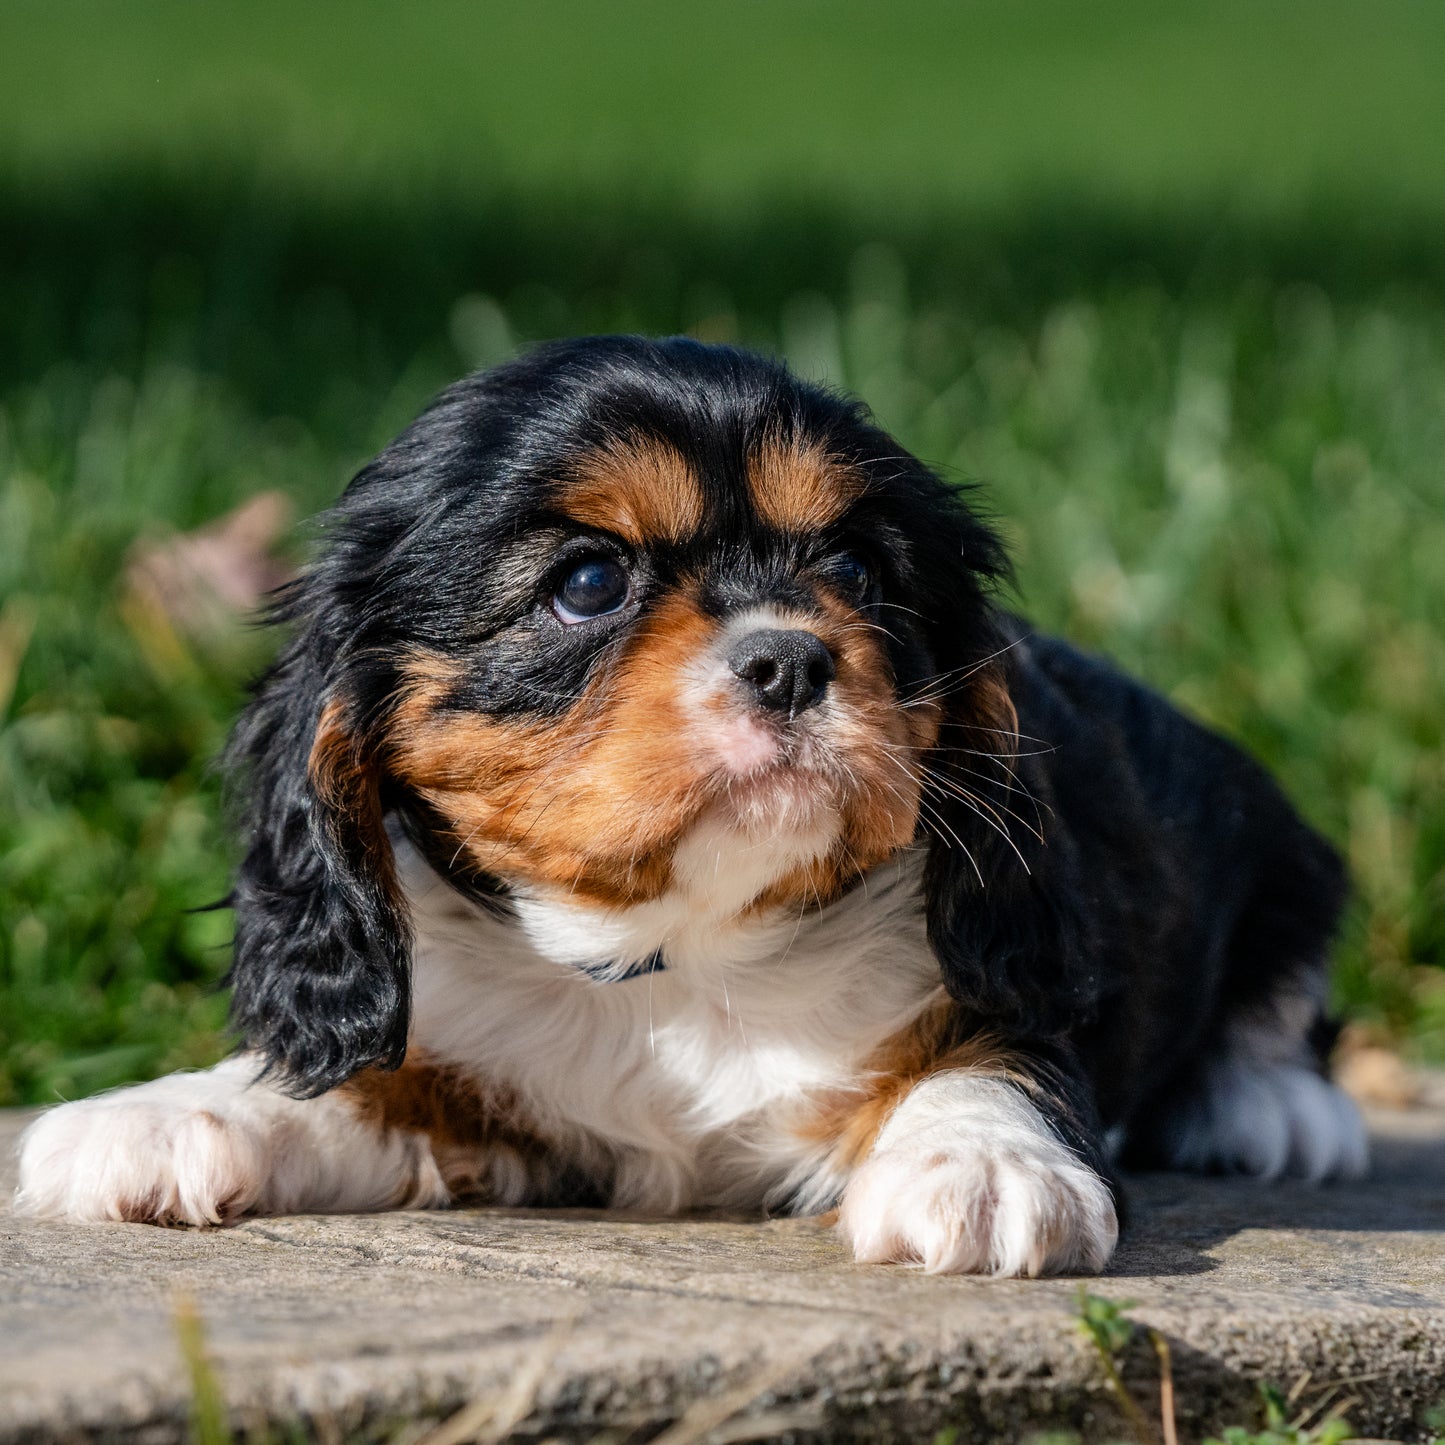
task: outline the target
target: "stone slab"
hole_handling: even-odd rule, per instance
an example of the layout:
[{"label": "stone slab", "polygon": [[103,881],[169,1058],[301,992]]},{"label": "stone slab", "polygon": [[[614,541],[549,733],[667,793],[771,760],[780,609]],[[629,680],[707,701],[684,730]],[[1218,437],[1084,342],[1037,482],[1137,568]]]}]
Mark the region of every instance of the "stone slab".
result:
[{"label": "stone slab", "polygon": [[[238,1430],[280,1424],[319,1440],[417,1438],[466,1407],[450,1438],[640,1442],[671,1426],[670,1440],[924,1440],[953,1425],[959,1440],[1010,1440],[1053,1427],[1080,1430],[1089,1440],[1126,1436],[1093,1354],[1076,1329],[1074,1282],[929,1278],[909,1269],[856,1266],[819,1222],[713,1216],[668,1221],[586,1211],[461,1211],[261,1220],[214,1232],[170,1231],[135,1225],[70,1226],[0,1217],[0,1445],[89,1440],[168,1443],[186,1439],[189,1388],[174,1334],[178,1301],[193,1301]],[[1136,1301],[1130,1315],[1162,1332],[1171,1345],[1183,1438],[1256,1418],[1256,1380],[1300,1387],[1301,1404],[1349,1398],[1355,1429],[1381,1438],[1426,1439],[1425,1411],[1445,1398],[1445,1100],[1415,1111],[1372,1115],[1376,1165],[1369,1182],[1323,1189],[1153,1175],[1131,1181],[1131,1225],[1098,1294]],[[1142,1336],[1129,1352],[1126,1375],[1142,1400],[1157,1400],[1158,1360]],[[7,1161],[23,1116],[0,1114],[0,1153]]]}]

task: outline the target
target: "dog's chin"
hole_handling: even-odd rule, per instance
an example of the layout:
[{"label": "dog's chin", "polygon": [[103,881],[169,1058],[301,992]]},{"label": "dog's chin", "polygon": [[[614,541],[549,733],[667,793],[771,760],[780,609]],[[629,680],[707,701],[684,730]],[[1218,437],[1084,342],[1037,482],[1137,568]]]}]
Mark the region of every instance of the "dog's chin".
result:
[{"label": "dog's chin", "polygon": [[723,811],[750,837],[768,837],[790,833],[812,833],[837,821],[839,799],[832,778],[817,768],[782,759],[766,767],[725,779],[722,801]]},{"label": "dog's chin", "polygon": [[768,720],[737,713],[711,728],[707,741],[716,763],[715,784],[721,798],[723,813],[750,834],[772,835],[793,830],[813,831],[823,819],[837,814],[839,799],[831,770],[825,767],[818,743],[805,729],[791,735]]}]

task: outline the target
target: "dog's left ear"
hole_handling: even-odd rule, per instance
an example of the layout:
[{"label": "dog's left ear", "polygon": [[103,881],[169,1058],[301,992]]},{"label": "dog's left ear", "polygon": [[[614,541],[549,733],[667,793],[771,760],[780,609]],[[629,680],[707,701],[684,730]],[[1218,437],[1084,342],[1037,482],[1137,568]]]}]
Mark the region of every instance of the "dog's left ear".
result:
[{"label": "dog's left ear", "polygon": [[1053,1035],[1079,1020],[1092,1004],[1085,925],[1075,903],[1080,880],[1076,848],[1071,839],[1053,826],[1047,773],[1029,755],[1039,743],[1020,739],[1010,680],[1017,644],[1005,644],[997,655],[979,664],[968,689],[953,697],[929,769],[934,778],[926,783],[929,850],[924,876],[928,929],[949,992],[960,1003],[1009,1033],[1036,1038]]}]

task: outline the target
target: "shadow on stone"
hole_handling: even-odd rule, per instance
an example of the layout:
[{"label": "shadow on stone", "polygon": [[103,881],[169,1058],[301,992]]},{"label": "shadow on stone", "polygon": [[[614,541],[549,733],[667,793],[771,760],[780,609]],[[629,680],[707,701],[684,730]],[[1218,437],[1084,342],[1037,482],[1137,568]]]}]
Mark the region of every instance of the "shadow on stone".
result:
[{"label": "shadow on stone", "polygon": [[1184,1276],[1209,1272],[1217,1268],[1219,1247],[1250,1232],[1342,1234],[1396,1232],[1425,1236],[1445,1234],[1445,1146],[1439,1138],[1376,1134],[1371,1175],[1363,1181],[1316,1186],[1293,1180],[1270,1184],[1235,1178],[1199,1178],[1175,1174],[1140,1174],[1125,1178],[1129,1223],[1108,1275],[1115,1278]]}]

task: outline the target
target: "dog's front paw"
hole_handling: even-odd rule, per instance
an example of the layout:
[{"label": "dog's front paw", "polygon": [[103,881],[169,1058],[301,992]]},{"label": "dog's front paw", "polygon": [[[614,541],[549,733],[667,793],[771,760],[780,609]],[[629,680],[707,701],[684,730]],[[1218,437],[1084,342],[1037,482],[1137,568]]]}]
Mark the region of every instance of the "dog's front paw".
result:
[{"label": "dog's front paw", "polygon": [[125,1221],[194,1226],[221,1224],[255,1209],[267,1176],[267,1136],[257,1120],[240,1111],[218,1111],[209,1100],[176,1096],[153,1085],[53,1108],[32,1125],[22,1140],[16,1207],[21,1213],[80,1221]]},{"label": "dog's front paw", "polygon": [[974,1118],[957,1122],[935,1122],[880,1138],[878,1149],[859,1168],[843,1194],[838,1227],[859,1262],[916,1263],[929,1273],[971,1273],[1001,1276],[1034,1276],[1047,1273],[1096,1273],[1108,1263],[1119,1229],[1113,1197],[1105,1182],[1056,1139],[1030,1105],[1020,1101],[1037,1125],[1021,1129],[1018,1119]]}]

